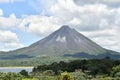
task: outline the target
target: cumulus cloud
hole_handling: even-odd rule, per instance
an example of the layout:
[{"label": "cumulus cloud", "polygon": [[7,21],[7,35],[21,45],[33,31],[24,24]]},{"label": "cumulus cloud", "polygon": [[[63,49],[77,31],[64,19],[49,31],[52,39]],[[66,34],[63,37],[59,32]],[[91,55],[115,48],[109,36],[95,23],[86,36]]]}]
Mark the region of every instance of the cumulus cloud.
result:
[{"label": "cumulus cloud", "polygon": [[15,14],[11,14],[9,17],[5,17],[3,16],[3,12],[1,8],[0,10],[0,51],[4,51],[14,49],[16,49],[24,46],[24,45],[20,43],[18,38],[16,34],[10,31],[12,29],[17,29],[18,24],[19,26],[20,20],[16,18]]},{"label": "cumulus cloud", "polygon": [[104,48],[112,50],[119,51],[119,46],[120,46],[119,42],[120,43],[118,39],[117,41],[117,39],[118,38],[114,37],[116,39],[113,39],[113,37],[108,37],[110,38],[106,37],[103,37],[99,38],[101,37],[97,37],[93,39],[96,43],[101,44]]},{"label": "cumulus cloud", "polygon": [[85,5],[92,4],[101,3],[109,6],[110,7],[120,7],[119,3],[120,5],[120,0],[74,0],[74,2],[78,5]]},{"label": "cumulus cloud", "polygon": [[[117,34],[120,33],[116,31],[118,30],[112,29],[108,29],[99,31],[86,32],[82,32],[82,33],[94,41],[98,44],[103,46],[104,48],[111,49],[118,51],[119,51],[119,49],[120,43],[119,45],[120,41],[120,36]],[[116,48],[117,47],[119,48]]]},{"label": "cumulus cloud", "polygon": [[1,8],[0,11],[0,16],[3,16],[3,12]]},{"label": "cumulus cloud", "polygon": [[4,48],[7,49],[16,49],[24,47],[24,45],[23,44],[14,42],[15,43],[5,43]]},{"label": "cumulus cloud", "polygon": [[0,31],[0,42],[8,43],[9,42],[18,42],[18,39],[16,34],[11,32],[12,31]]},{"label": "cumulus cloud", "polygon": [[[113,7],[114,4],[116,4],[120,3],[120,1],[118,0],[78,0],[52,0],[52,2],[47,4],[45,2],[49,0],[42,0],[44,4],[44,8],[46,6],[45,10],[44,11],[43,10],[44,14],[36,15],[30,15],[20,19],[17,19],[14,14],[12,15],[8,18],[0,17],[0,29],[3,29],[12,27],[17,25],[19,28],[23,30],[31,33],[37,36],[45,36],[49,34],[57,29],[62,25],[66,24],[71,26],[71,27],[75,28],[80,32],[81,32],[91,39],[96,42],[102,46],[106,48],[112,49],[118,51],[120,51],[119,49],[120,47],[120,38],[119,33],[120,27],[120,18],[119,20],[120,14],[120,7]],[[14,45],[16,44],[12,43],[8,45]],[[7,24],[3,21],[7,21],[8,24]],[[39,2],[39,0],[38,0],[38,4]],[[40,6],[35,6],[38,7]]]},{"label": "cumulus cloud", "polygon": [[18,38],[16,34],[10,31],[0,31],[0,44],[3,46],[0,50],[6,50],[20,48],[22,47],[25,46],[20,43]]},{"label": "cumulus cloud", "polygon": [[9,17],[5,17],[1,16],[0,19],[0,29],[2,29],[15,28],[18,24],[19,26],[20,20],[16,18],[15,14],[11,14]]},{"label": "cumulus cloud", "polygon": [[[30,32],[36,35],[45,35],[59,28],[61,25],[66,24],[70,25],[70,26],[75,28],[77,29],[84,34],[90,38],[94,41],[106,48],[110,48],[118,51],[119,44],[115,44],[118,43],[120,43],[120,39],[118,36],[120,28],[119,29],[120,23],[120,18],[119,20],[120,14],[120,8],[118,7],[113,7],[109,6],[109,3],[115,2],[112,4],[116,4],[120,2],[117,0],[116,1],[110,0],[96,0],[98,1],[92,0],[57,0],[57,2],[52,5],[49,5],[49,11],[48,9],[45,11],[49,12],[50,16],[40,15],[28,16],[30,17],[25,18],[21,24],[23,26],[27,25],[25,24],[30,24],[25,28]],[[78,3],[86,4],[84,5],[82,5]],[[31,18],[32,20],[29,19]]]},{"label": "cumulus cloud", "polygon": [[96,4],[80,6],[77,5],[71,0],[72,1],[68,0],[59,0],[59,2],[52,6],[51,9],[52,14],[58,18],[62,21],[64,21],[61,23],[70,24],[72,21],[72,25],[73,23],[75,27],[75,25],[82,30],[86,31],[89,30],[98,30],[102,29],[100,30],[107,28],[105,27],[110,28],[112,28],[110,27],[112,26],[108,27],[110,24],[108,23],[114,22],[111,18],[111,17],[115,17],[116,12],[120,9],[115,10],[113,9],[109,9],[107,5],[101,4]]},{"label": "cumulus cloud", "polygon": [[25,30],[28,30],[26,31],[34,34],[38,36],[44,36],[54,31],[60,27],[59,24],[60,26],[59,20],[57,18],[50,16],[51,17],[45,16],[43,16],[39,15],[41,16],[37,15],[33,15],[29,16],[24,19],[23,20],[20,25],[19,27]]},{"label": "cumulus cloud", "polygon": [[[52,31],[55,30],[54,26],[55,24],[57,28],[58,25],[68,24],[69,25],[73,25],[79,29],[79,30],[83,31],[87,31],[102,30],[106,28],[110,28],[112,27],[108,27],[112,21],[112,20],[108,18],[110,17],[114,17],[114,11],[113,9],[109,9],[106,5],[102,4],[87,5],[81,6],[76,5],[73,0],[58,0],[58,2],[50,7],[49,12],[51,14],[50,16],[40,15],[29,16],[24,19],[23,20],[21,24],[19,25],[23,28],[27,28],[26,27],[27,24],[28,31],[34,33],[38,35],[47,33]],[[54,27],[51,27],[52,26]]]}]

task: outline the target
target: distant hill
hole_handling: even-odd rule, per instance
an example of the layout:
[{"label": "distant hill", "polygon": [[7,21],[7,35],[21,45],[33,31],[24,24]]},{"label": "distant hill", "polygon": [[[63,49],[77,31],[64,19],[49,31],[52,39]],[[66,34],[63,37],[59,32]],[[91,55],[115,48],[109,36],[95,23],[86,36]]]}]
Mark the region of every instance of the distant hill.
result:
[{"label": "distant hill", "polygon": [[82,34],[78,32],[74,29],[73,29],[66,25],[63,25],[62,27],[48,36],[37,42],[27,47],[11,51],[7,52],[0,52],[0,59],[13,59],[26,58],[43,57],[52,57],[50,56],[54,57],[57,56],[66,57],[89,58],[101,58],[106,56],[110,56],[112,58],[116,59],[120,59],[120,53],[113,51],[105,49],[100,46],[86,37]]}]

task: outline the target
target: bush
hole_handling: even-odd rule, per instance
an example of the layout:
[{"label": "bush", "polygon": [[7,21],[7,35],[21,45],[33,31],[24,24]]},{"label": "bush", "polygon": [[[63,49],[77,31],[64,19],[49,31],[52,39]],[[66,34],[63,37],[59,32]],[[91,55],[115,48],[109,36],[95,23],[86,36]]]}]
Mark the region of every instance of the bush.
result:
[{"label": "bush", "polygon": [[29,77],[28,72],[25,70],[23,70],[19,72],[20,74],[26,77]]},{"label": "bush", "polygon": [[57,79],[60,80],[74,80],[74,78],[70,73],[66,72],[60,74],[62,75]]},{"label": "bush", "polygon": [[0,73],[0,80],[21,80],[25,77],[20,74],[18,74],[10,72],[8,73]]},{"label": "bush", "polygon": [[87,78],[86,74],[81,71],[77,71],[70,73],[73,75],[75,80],[87,80]]},{"label": "bush", "polygon": [[120,79],[120,65],[113,67],[111,72],[111,76],[114,77],[119,77]]},{"label": "bush", "polygon": [[52,71],[54,70],[47,70],[43,72],[43,75],[52,76],[56,73]]}]

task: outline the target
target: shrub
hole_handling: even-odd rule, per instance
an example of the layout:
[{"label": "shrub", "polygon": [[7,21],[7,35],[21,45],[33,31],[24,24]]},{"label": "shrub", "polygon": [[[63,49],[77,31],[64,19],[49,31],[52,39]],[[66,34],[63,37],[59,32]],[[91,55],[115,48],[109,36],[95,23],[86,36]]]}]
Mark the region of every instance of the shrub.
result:
[{"label": "shrub", "polygon": [[29,76],[27,71],[25,70],[23,70],[19,72],[20,74],[26,77],[28,77]]},{"label": "shrub", "polygon": [[74,77],[75,80],[87,80],[87,78],[86,74],[81,71],[76,71],[72,73],[71,73]]},{"label": "shrub", "polygon": [[57,79],[60,80],[74,80],[74,78],[70,73],[66,72],[60,74],[62,75]]},{"label": "shrub", "polygon": [[52,76],[56,73],[52,71],[54,70],[47,70],[43,72],[43,75]]},{"label": "shrub", "polygon": [[120,65],[113,67],[111,72],[111,76],[114,77],[119,77],[120,79]]}]

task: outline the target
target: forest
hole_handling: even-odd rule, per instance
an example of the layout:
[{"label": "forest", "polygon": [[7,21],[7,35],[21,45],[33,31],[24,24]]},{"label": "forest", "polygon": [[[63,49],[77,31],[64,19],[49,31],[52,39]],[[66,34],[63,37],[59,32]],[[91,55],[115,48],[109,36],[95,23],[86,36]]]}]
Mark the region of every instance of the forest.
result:
[{"label": "forest", "polygon": [[45,65],[47,64],[43,65],[39,65],[34,67],[32,72],[28,73],[27,71],[23,70],[21,72],[17,73],[10,73],[12,72],[6,73],[2,73],[1,71],[0,76],[0,80],[120,80],[120,60],[115,60],[108,58],[110,57],[106,57],[103,59],[95,59],[85,60],[87,59],[81,60],[75,60],[68,62],[61,61],[59,62],[55,62],[51,64]]}]

